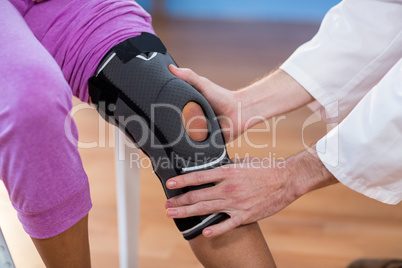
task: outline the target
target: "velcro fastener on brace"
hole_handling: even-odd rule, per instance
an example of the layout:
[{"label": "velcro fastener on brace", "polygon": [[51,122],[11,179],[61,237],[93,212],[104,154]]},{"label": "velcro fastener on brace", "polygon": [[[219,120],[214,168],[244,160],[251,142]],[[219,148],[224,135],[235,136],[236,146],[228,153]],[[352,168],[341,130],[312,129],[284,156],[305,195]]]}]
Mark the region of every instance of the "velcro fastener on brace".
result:
[{"label": "velcro fastener on brace", "polygon": [[134,37],[126,40],[126,41],[119,44],[113,47],[112,49],[123,63],[127,63],[129,61],[142,53],[158,52],[164,54],[167,52],[166,48],[158,37],[152,34],[143,32],[140,36]]},{"label": "velcro fastener on brace", "polygon": [[113,111],[110,110],[111,104],[115,104],[119,96],[119,91],[111,84],[101,76],[97,77],[93,76],[88,80],[88,84],[89,94],[91,98],[91,102],[99,109],[98,105],[102,104],[105,107],[101,110],[104,110],[106,116],[113,116]]}]

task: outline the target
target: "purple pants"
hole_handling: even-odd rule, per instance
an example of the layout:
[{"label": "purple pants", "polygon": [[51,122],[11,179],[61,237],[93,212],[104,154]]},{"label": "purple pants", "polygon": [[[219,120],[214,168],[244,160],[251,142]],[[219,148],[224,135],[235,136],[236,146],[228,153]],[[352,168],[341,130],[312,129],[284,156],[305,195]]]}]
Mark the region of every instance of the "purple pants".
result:
[{"label": "purple pants", "polygon": [[[12,203],[24,228],[29,235],[36,238],[47,238],[57,235],[71,227],[89,212],[91,205],[88,180],[83,168],[77,146],[67,139],[64,127],[65,120],[70,118],[69,112],[72,107],[72,95],[78,96],[84,103],[88,101],[87,81],[93,74],[102,57],[115,45],[128,38],[136,36],[143,32],[153,33],[150,16],[132,0],[51,0],[37,4],[29,0],[0,0],[0,177],[7,189]],[[78,141],[78,133],[74,123],[69,130]]]}]

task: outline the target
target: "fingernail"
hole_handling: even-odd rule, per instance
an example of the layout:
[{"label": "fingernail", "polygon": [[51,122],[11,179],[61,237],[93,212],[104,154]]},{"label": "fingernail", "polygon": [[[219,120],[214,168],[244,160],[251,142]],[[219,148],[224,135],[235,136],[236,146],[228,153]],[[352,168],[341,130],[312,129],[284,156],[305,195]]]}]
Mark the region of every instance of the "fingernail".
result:
[{"label": "fingernail", "polygon": [[167,212],[168,217],[169,216],[173,216],[177,215],[178,211],[177,213],[177,210],[173,209],[168,209]]},{"label": "fingernail", "polygon": [[176,66],[172,64],[173,68],[177,71],[181,71],[181,69]]},{"label": "fingernail", "polygon": [[168,181],[166,184],[168,188],[173,187],[177,185],[176,181]]},{"label": "fingernail", "polygon": [[168,200],[165,204],[165,208],[171,208],[172,207],[172,203],[169,201]]},{"label": "fingernail", "polygon": [[208,229],[206,229],[202,232],[205,234],[203,235],[207,237],[211,236],[212,232],[212,230]]}]

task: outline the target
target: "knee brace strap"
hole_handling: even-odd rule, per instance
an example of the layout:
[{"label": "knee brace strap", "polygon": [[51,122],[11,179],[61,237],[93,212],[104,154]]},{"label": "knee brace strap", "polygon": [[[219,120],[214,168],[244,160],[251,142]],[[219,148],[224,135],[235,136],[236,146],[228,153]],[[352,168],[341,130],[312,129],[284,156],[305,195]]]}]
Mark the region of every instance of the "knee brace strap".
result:
[{"label": "knee brace strap", "polygon": [[[89,90],[91,98],[101,116],[122,129],[126,134],[151,160],[154,170],[161,182],[167,198],[173,197],[190,191],[212,186],[211,184],[197,187],[188,187],[177,190],[166,189],[165,182],[171,177],[195,171],[210,169],[229,163],[224,140],[219,123],[210,105],[200,93],[188,84],[174,76],[168,69],[169,64],[173,64],[177,66],[160,40],[154,35],[143,33],[142,35],[129,39],[113,48],[103,60],[99,66],[95,76],[89,80]],[[181,119],[181,111],[188,102],[195,102],[201,106],[208,123],[208,136],[204,141],[198,142],[192,140],[186,132]],[[201,234],[204,228],[228,218],[228,214],[220,213],[174,220],[185,239],[191,239]]]}]

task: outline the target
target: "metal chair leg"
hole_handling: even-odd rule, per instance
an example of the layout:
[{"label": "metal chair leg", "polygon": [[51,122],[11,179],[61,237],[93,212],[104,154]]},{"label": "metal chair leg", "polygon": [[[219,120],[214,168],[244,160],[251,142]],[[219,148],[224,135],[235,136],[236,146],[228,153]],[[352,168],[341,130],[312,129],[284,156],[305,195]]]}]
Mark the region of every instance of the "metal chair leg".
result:
[{"label": "metal chair leg", "polygon": [[119,238],[119,252],[120,268],[134,268],[138,266],[138,244],[139,222],[140,182],[140,169],[138,165],[138,161],[133,163],[133,159],[139,159],[140,155],[139,149],[126,146],[125,142],[125,136],[120,130],[116,128],[115,136],[116,146],[115,151],[117,198],[118,226]]},{"label": "metal chair leg", "polygon": [[0,268],[15,268],[15,266],[10,253],[4,237],[0,227]]}]

